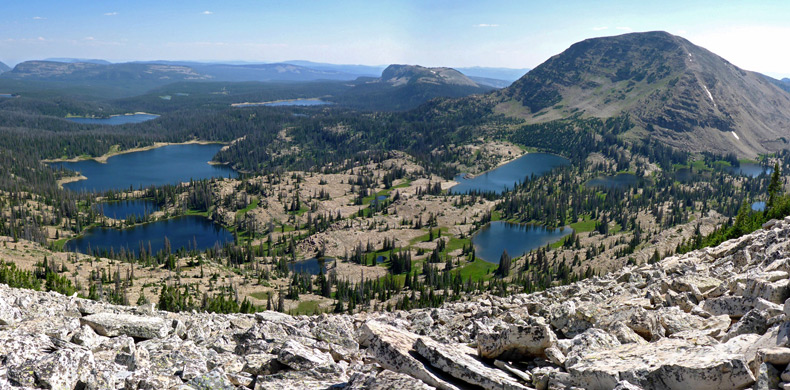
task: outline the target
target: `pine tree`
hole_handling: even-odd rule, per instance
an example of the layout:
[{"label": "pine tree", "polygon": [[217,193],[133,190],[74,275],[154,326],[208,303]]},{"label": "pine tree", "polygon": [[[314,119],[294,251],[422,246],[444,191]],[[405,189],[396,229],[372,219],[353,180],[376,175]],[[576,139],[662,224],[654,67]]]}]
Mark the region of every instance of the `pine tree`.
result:
[{"label": "pine tree", "polygon": [[781,191],[782,184],[780,170],[778,162],[774,164],[774,169],[772,174],[770,183],[768,187],[768,200],[766,204],[766,212],[770,210],[775,204],[777,198]]}]

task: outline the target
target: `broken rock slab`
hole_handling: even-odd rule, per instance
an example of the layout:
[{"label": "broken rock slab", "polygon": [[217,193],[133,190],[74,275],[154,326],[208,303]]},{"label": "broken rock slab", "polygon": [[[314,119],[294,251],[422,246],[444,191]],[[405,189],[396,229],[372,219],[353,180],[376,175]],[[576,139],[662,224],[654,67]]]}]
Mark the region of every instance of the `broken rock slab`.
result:
[{"label": "broken rock slab", "polygon": [[624,379],[632,384],[646,388],[666,390],[683,390],[687,389],[708,390],[741,389],[754,383],[755,379],[743,355],[732,353],[716,344],[695,344],[686,340],[666,338],[653,343],[644,345],[628,344],[612,349],[589,354],[568,369],[575,384],[586,389],[597,390],[613,389]]},{"label": "broken rock slab", "polygon": [[374,320],[366,322],[359,330],[359,338],[366,341],[368,350],[384,368],[409,375],[429,385],[441,390],[459,390],[456,386],[443,380],[433,373],[421,362],[411,355],[414,344],[420,336]]},{"label": "broken rock slab", "polygon": [[359,373],[354,375],[350,380],[344,390],[389,390],[393,389],[404,390],[435,390],[435,388],[426,384],[423,382],[410,376],[385,369],[376,375]]},{"label": "broken rock slab", "polygon": [[477,337],[478,352],[479,356],[487,359],[516,360],[545,356],[545,350],[550,347],[555,346],[558,338],[542,318],[526,317],[526,324],[515,324],[500,332],[481,332]]},{"label": "broken rock slab", "polygon": [[153,317],[124,314],[108,313],[106,312],[89,315],[80,319],[81,323],[89,326],[98,334],[102,336],[113,337],[124,335],[141,339],[149,339],[162,338],[166,337],[170,330],[170,326],[166,320],[160,317]]},{"label": "broken rock slab", "polygon": [[528,388],[503,371],[488,367],[474,357],[476,351],[462,344],[452,345],[442,344],[427,338],[418,338],[415,343],[415,350],[433,366],[446,373],[469,384],[480,386],[485,389],[510,390],[528,390]]}]

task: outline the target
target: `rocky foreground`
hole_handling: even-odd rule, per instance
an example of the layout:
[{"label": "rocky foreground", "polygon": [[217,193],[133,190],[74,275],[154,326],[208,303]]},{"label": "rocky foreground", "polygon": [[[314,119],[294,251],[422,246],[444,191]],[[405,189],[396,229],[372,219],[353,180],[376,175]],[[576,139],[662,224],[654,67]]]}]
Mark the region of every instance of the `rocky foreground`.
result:
[{"label": "rocky foreground", "polygon": [[766,224],[764,229],[722,245],[638,267],[533,294],[507,297],[481,296],[435,308],[405,312],[293,317],[271,311],[249,315],[155,312],[151,306],[133,308],[109,305],[61,295],[0,287],[0,388],[105,389],[481,389],[777,389],[790,389],[790,302],[790,219]]}]

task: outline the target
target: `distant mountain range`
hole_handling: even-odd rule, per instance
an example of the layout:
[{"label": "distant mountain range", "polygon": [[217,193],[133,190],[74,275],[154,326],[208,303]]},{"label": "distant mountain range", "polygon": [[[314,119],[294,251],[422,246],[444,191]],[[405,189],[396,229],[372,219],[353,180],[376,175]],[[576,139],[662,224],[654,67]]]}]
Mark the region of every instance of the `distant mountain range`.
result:
[{"label": "distant mountain range", "polygon": [[11,68],[4,63],[2,62],[0,62],[0,73],[3,73],[11,70]]},{"label": "distant mountain range", "polygon": [[363,109],[378,110],[404,110],[413,108],[429,100],[439,97],[448,97],[453,98],[488,92],[495,88],[480,84],[455,69],[449,68],[429,68],[416,65],[389,65],[378,78],[362,77],[356,80],[353,87],[343,94],[332,99],[339,103]]},{"label": "distant mountain range", "polygon": [[607,118],[627,114],[637,126],[632,137],[652,137],[684,150],[729,153],[752,157],[790,147],[790,94],[778,87],[776,83],[784,83],[761,74],[740,69],[718,56],[682,38],[663,32],[648,32],[584,40],[546,61],[506,88],[496,92],[497,111],[526,119],[531,124],[574,116]]},{"label": "distant mountain range", "polygon": [[[122,63],[111,63],[105,60],[97,59],[63,58],[50,58],[40,61],[27,61],[17,65],[19,69],[4,77],[49,80],[57,79],[61,81],[85,81],[92,77],[102,80],[111,79],[119,81],[119,69],[132,79],[141,78],[150,79],[158,77],[164,81],[175,76],[171,74],[162,74],[162,70],[136,68],[147,74],[133,75],[127,72],[135,72],[133,64],[153,66],[159,65],[172,67],[190,68],[192,75],[188,77],[174,77],[178,79],[209,79],[216,81],[242,82],[247,81],[305,81],[330,80],[351,81],[361,77],[378,77],[387,66],[349,65],[321,63],[295,60],[278,63],[245,63],[241,62],[227,63],[184,61],[153,61]],[[526,73],[527,69],[515,69],[474,67],[462,68],[461,72],[469,76],[478,84],[502,88]],[[164,73],[172,73],[169,69]],[[101,68],[95,66],[107,66]]]}]

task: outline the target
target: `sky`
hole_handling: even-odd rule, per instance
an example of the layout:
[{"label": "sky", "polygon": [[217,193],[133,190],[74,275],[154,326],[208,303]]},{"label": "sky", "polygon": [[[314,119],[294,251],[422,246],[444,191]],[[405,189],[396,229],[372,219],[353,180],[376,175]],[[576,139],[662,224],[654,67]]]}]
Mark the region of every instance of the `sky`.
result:
[{"label": "sky", "polygon": [[231,0],[224,1],[138,0],[0,0],[0,61],[10,65],[26,60],[60,57],[105,59],[114,62],[137,60],[181,60],[270,62],[298,60],[344,64],[386,65],[394,63],[417,64],[427,66],[533,68],[582,39],[642,31],[663,30],[683,37],[721,56],[740,67],[778,77],[790,77],[790,52],[787,41],[790,35],[790,1],[714,1],[672,0],[655,1],[503,0],[431,0],[367,1]]}]

